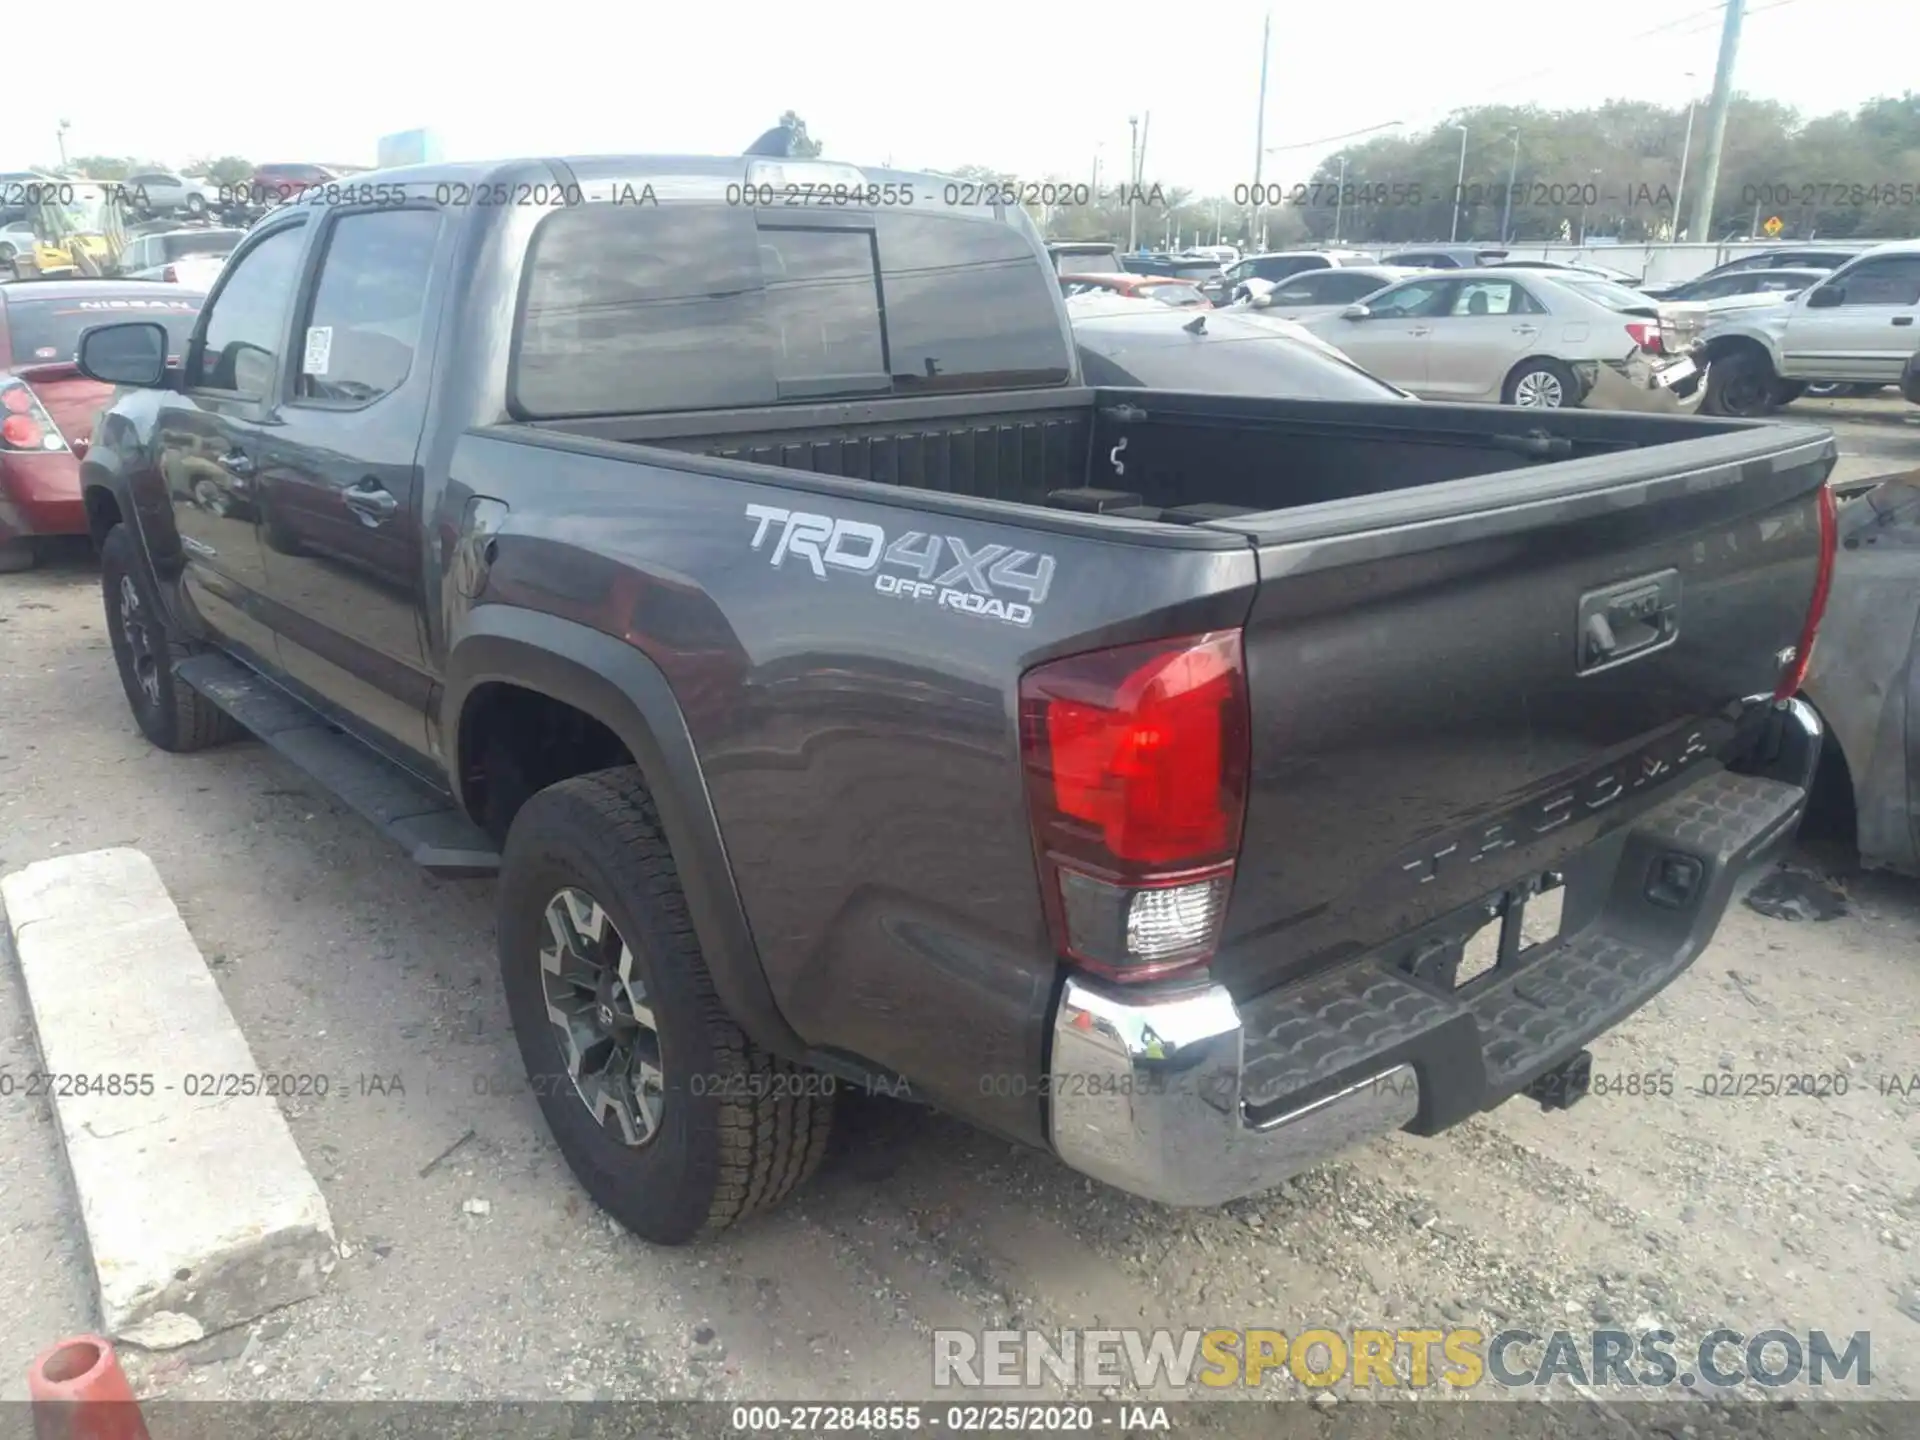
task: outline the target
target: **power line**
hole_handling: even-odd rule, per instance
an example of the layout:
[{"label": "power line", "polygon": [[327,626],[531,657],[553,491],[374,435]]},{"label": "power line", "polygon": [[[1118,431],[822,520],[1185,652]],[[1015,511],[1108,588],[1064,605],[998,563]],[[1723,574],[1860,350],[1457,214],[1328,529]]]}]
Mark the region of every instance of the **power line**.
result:
[{"label": "power line", "polygon": [[[1700,34],[1709,33],[1720,26],[1726,0],[1620,38],[1623,44],[1652,38],[1669,33]],[[1569,70],[1588,67],[1593,63],[1589,55],[1575,60],[1565,61],[1514,77],[1481,91],[1485,94],[1499,94],[1540,79],[1564,73]],[[1394,127],[1389,124],[1369,127],[1316,141],[1268,148],[1273,151],[1305,149]],[[1774,0],[1768,4],[1755,7],[1746,12],[1746,20],[1796,3],[1800,0]],[[1452,110],[1431,112],[1432,122],[1437,122]]]}]

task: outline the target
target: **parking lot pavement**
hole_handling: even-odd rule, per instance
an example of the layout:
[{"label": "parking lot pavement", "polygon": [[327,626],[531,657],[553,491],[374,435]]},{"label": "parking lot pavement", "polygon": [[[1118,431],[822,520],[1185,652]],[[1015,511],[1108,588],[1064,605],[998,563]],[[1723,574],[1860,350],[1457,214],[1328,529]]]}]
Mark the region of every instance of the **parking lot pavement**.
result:
[{"label": "parking lot pavement", "polygon": [[[73,850],[132,845],[152,856],[265,1071],[326,1076],[328,1093],[283,1104],[342,1240],[341,1261],[322,1296],[188,1351],[131,1357],[145,1393],[212,1398],[930,1398],[930,1331],[1018,1326],[1524,1326],[1538,1331],[1663,1322],[1677,1333],[1871,1330],[1876,1396],[1920,1396],[1920,1094],[1905,1093],[1920,1065],[1920,885],[1847,875],[1847,913],[1824,922],[1773,920],[1740,908],[1684,978],[1596,1048],[1595,1072],[1619,1083],[1559,1116],[1516,1102],[1431,1141],[1398,1136],[1315,1171],[1269,1196],[1216,1211],[1176,1212],[1131,1199],[949,1120],[874,1104],[853,1113],[820,1177],[786,1209],[698,1249],[657,1251],[613,1230],[576,1187],[522,1090],[492,956],[490,884],[429,880],[257,743],[168,757],[136,734],[111,665],[92,566],[80,559],[0,581],[0,872]],[[0,1399],[19,1398],[26,1359],[56,1337],[95,1325],[72,1196],[46,1100],[15,1091],[0,1098]],[[37,1066],[17,967],[0,963],[0,1067],[18,1074]],[[1815,1097],[1702,1096],[1704,1075],[1825,1076]],[[1920,435],[1878,420],[1849,422],[1900,467],[1920,463]]]},{"label": "parking lot pavement", "polygon": [[1842,455],[1832,478],[1839,484],[1920,467],[1920,409],[1890,390],[1874,398],[1854,400],[1799,400],[1782,412],[1783,418],[1831,426],[1841,442]]}]

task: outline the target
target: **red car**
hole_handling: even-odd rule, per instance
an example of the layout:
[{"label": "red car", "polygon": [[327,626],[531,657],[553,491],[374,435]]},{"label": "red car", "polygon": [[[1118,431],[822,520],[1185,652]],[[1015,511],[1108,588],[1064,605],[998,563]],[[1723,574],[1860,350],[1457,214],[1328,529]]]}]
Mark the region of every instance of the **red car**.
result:
[{"label": "red car", "polygon": [[269,205],[290,200],[312,186],[336,183],[340,177],[335,171],[325,166],[303,163],[273,163],[258,165],[248,183],[248,203],[255,205]]},{"label": "red car", "polygon": [[0,285],[0,573],[30,569],[36,560],[34,537],[87,533],[78,464],[88,445],[95,417],[111,400],[114,388],[81,377],[73,362],[81,332],[94,325],[145,317],[167,325],[177,354],[183,350],[204,295],[175,283],[97,280],[37,281]]}]

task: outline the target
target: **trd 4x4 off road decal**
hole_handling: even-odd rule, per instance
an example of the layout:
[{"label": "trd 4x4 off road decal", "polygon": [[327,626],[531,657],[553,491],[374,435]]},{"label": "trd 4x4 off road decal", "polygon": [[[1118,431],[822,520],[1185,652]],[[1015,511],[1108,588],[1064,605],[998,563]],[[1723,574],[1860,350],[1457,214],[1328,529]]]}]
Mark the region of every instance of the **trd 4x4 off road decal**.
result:
[{"label": "trd 4x4 off road decal", "polygon": [[[1031,624],[1034,608],[1045,601],[1055,571],[1055,557],[992,543],[973,548],[956,536],[907,531],[890,539],[882,527],[868,523],[762,505],[747,505],[745,514],[757,523],[750,543],[755,552],[764,550],[772,538],[771,563],[777,567],[794,558],[805,563],[816,577],[825,580],[832,569],[873,575],[876,592],[915,601],[931,600],[941,607],[1024,626]],[[1026,598],[1016,601],[1006,591]]]}]

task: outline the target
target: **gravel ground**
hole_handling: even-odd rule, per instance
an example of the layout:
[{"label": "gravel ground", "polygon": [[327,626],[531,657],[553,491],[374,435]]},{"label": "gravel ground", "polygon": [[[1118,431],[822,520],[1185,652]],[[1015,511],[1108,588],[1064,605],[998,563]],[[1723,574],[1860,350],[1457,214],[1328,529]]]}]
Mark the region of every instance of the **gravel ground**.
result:
[{"label": "gravel ground", "polygon": [[[1713,1329],[1872,1332],[1875,1397],[1920,1396],[1920,1094],[1902,1094],[1920,1068],[1911,1019],[1920,1005],[1920,885],[1851,874],[1840,859],[1806,856],[1844,890],[1843,914],[1797,924],[1738,908],[1709,952],[1674,986],[1596,1048],[1596,1072],[1668,1075],[1673,1094],[1595,1096],[1560,1116],[1517,1102],[1430,1141],[1396,1135],[1258,1199],[1211,1212],[1177,1212],[1134,1200],[942,1117],[873,1102],[850,1111],[823,1174],[786,1209],[696,1250],[656,1251],[614,1230],[571,1180],[521,1083],[493,964],[490,883],[433,881],[400,862],[376,835],[255,742],[181,758],[154,751],[135,732],[111,666],[92,564],[81,556],[0,581],[0,871],[63,852],[130,844],[150,853],[209,959],[263,1069],[329,1075],[331,1095],[286,1105],[293,1131],[325,1191],[344,1245],[325,1295],[181,1353],[130,1357],[142,1393],[173,1398],[622,1400],[648,1398],[931,1399],[931,1331],[1012,1326],[1523,1326],[1538,1331],[1659,1322],[1689,1338]],[[53,1338],[95,1324],[76,1212],[46,1102],[0,1100],[0,1400],[21,1398],[24,1362]],[[1839,418],[1851,478],[1920,464],[1920,427],[1892,404],[1796,405],[1794,414]],[[1719,1071],[1835,1075],[1827,1098],[1710,1098],[1694,1092]],[[0,973],[0,1068],[37,1064],[16,968]]]}]

